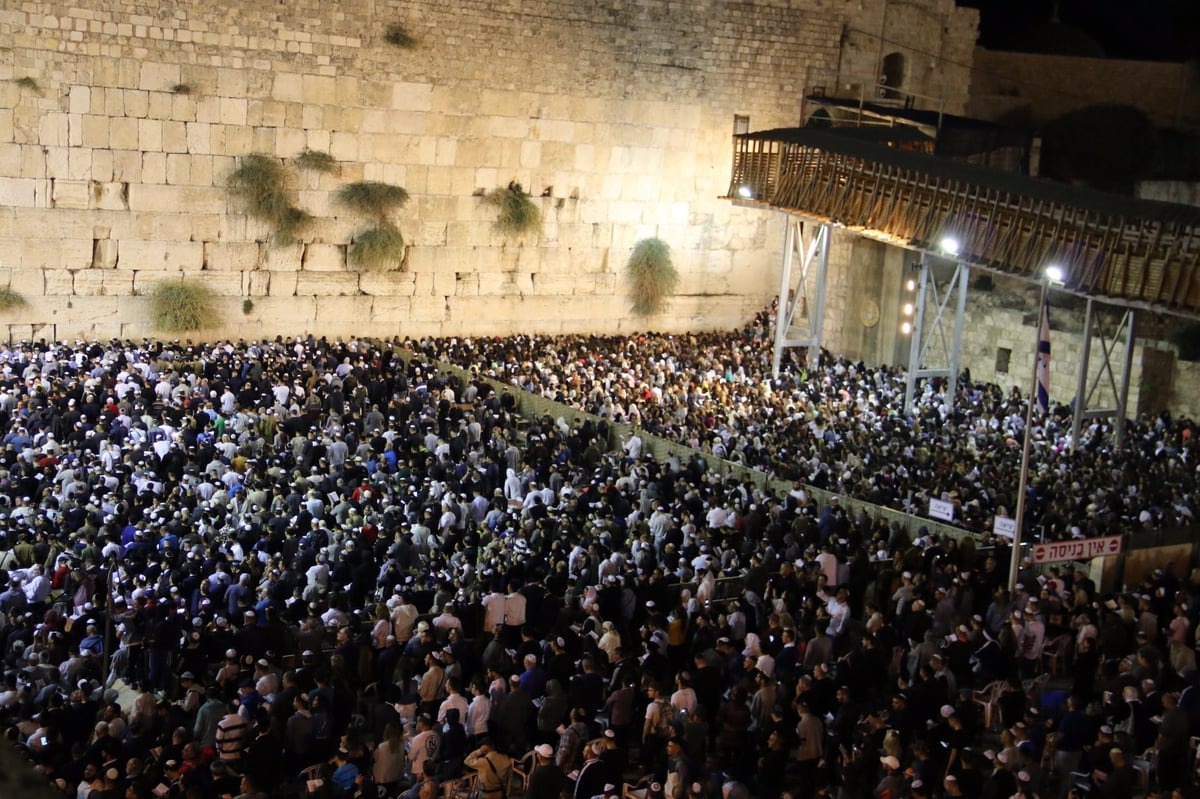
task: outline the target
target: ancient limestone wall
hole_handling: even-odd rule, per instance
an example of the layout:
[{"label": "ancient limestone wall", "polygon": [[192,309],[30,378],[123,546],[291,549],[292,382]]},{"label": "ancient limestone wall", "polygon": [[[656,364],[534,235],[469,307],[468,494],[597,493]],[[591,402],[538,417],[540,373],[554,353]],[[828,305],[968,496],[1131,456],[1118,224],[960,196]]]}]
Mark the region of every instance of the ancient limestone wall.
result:
[{"label": "ancient limestone wall", "polygon": [[1193,130],[1200,126],[1200,78],[1190,64],[1021,53],[980,48],[974,53],[969,114],[987,119],[1003,119],[1035,128],[1067,112],[1093,104],[1116,103],[1134,105],[1147,113],[1156,125]]},{"label": "ancient limestone wall", "polygon": [[[78,6],[52,1],[7,4],[0,17],[0,183],[0,280],[26,297],[29,306],[3,314],[10,335],[104,336],[151,335],[146,294],[157,281],[200,277],[221,296],[221,310],[208,335],[435,333],[716,328],[743,323],[774,291],[783,226],[771,215],[735,208],[719,198],[727,189],[734,115],[747,116],[752,130],[797,124],[805,70],[837,67],[846,25],[882,9],[882,1],[774,0],[650,0],[577,3],[566,0],[457,0],[453,3],[367,0],[162,4],[141,0],[110,0]],[[270,247],[270,232],[230,199],[225,184],[239,157],[255,151],[290,160],[307,147],[329,153],[340,162],[340,175],[300,175],[298,203],[318,220],[295,246]],[[404,185],[413,199],[396,219],[410,246],[401,270],[361,274],[345,257],[364,221],[332,202],[336,187],[360,179]],[[668,313],[649,320],[630,316],[624,267],[633,243],[651,235],[669,242],[683,280]],[[545,216],[541,234],[507,239],[491,230],[496,215],[477,195],[512,181],[531,191]],[[955,10],[951,0],[920,1],[946,22],[928,45],[962,51],[974,38],[975,13]],[[419,44],[406,51],[383,41],[389,24],[402,23]],[[899,36],[916,37],[901,14],[887,24]],[[847,57],[844,73],[877,68]],[[965,71],[956,83],[960,105],[966,98]]]}]

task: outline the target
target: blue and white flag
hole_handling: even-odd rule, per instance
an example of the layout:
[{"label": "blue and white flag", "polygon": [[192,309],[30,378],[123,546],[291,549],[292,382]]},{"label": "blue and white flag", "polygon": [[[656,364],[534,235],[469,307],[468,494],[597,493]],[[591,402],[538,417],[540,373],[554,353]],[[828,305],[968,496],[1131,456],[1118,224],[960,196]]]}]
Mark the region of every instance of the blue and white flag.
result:
[{"label": "blue and white flag", "polygon": [[1049,304],[1045,301],[1041,311],[1036,370],[1036,401],[1043,414],[1048,413],[1049,401],[1049,372],[1051,352],[1049,316]]}]

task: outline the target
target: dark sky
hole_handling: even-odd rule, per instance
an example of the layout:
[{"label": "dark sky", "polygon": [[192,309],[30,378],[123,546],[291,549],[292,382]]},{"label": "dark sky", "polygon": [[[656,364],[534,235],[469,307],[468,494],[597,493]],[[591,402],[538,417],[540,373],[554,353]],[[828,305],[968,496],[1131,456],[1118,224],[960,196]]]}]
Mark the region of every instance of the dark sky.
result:
[{"label": "dark sky", "polygon": [[[1056,41],[1054,29],[1047,25],[1057,4],[1061,23],[1084,32],[1099,45],[1105,55],[1116,58],[1180,61],[1200,57],[1200,0],[1058,0],[962,0],[956,0],[958,5],[981,9],[980,43],[988,48],[1044,51]],[[1088,37],[1065,36],[1060,39],[1070,50]]]}]

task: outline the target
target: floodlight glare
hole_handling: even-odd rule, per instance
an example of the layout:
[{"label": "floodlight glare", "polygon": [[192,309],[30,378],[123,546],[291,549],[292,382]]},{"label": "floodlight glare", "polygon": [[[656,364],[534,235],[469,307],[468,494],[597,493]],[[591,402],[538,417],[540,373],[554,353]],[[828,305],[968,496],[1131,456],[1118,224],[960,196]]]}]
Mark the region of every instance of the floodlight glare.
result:
[{"label": "floodlight glare", "polygon": [[1057,283],[1062,283],[1064,276],[1064,271],[1059,265],[1048,265],[1045,270],[1045,276],[1051,281]]},{"label": "floodlight glare", "polygon": [[957,239],[950,237],[945,237],[941,243],[941,249],[946,253],[952,256],[957,256],[960,251],[960,244]]},{"label": "floodlight glare", "polygon": [[748,185],[741,185],[737,190],[738,196],[744,199],[749,199],[753,197],[753,192],[752,188]]},{"label": "floodlight glare", "polygon": [[909,322],[905,321],[901,326],[901,332],[905,335],[909,335],[912,331],[912,326]]},{"label": "floodlight glare", "polygon": [[914,309],[914,305],[911,303],[905,303],[903,306],[903,311],[904,315],[909,316],[913,315]]},{"label": "floodlight glare", "polygon": [[911,292],[915,290],[916,286],[916,282],[910,278],[906,284],[906,289]]}]

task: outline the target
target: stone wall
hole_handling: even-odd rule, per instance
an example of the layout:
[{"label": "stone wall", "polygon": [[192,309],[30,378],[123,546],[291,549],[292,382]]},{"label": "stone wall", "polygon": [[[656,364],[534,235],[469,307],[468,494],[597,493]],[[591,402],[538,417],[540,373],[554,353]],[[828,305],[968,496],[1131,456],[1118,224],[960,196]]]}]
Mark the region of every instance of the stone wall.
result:
[{"label": "stone wall", "polygon": [[[83,7],[51,1],[10,4],[0,12],[0,43],[8,56],[0,66],[0,282],[26,296],[28,307],[4,313],[10,336],[96,337],[152,335],[146,295],[158,281],[201,278],[221,296],[220,312],[206,335],[487,333],[719,328],[742,324],[774,292],[783,227],[776,216],[734,207],[726,200],[734,115],[748,116],[752,130],[791,125],[799,119],[803,79],[808,69],[874,72],[873,60],[842,53],[843,31],[883,11],[883,0],[832,3],[827,0],[650,0],[577,3],[566,0],[464,0],[440,5],[404,0],[245,2],[163,5],[142,0],[108,0]],[[340,176],[298,176],[298,202],[317,222],[295,246],[270,247],[268,230],[229,198],[225,182],[241,156],[255,152],[290,160],[307,147],[329,153],[340,162]],[[332,201],[337,186],[361,179],[403,184],[413,199],[395,218],[410,245],[401,269],[363,274],[346,262],[347,249],[364,223]],[[651,319],[632,317],[623,267],[634,242],[655,235],[671,245],[682,283],[667,313]],[[888,35],[965,56],[974,38],[975,12],[955,10],[952,0],[919,0],[921,30],[910,11],[890,12]],[[531,191],[545,218],[541,234],[507,239],[491,230],[496,213],[478,195],[512,181]],[[965,104],[966,72],[926,70],[912,77]],[[382,40],[391,23],[403,23],[418,47],[400,50]],[[942,20],[930,36],[928,19]]]},{"label": "stone wall", "polygon": [[1063,114],[1089,105],[1115,103],[1134,105],[1147,113],[1156,125],[1177,128],[1200,129],[1200,76],[1190,64],[1095,58],[996,51],[980,48],[974,53],[968,114],[986,119],[1003,120],[1035,128]]}]

